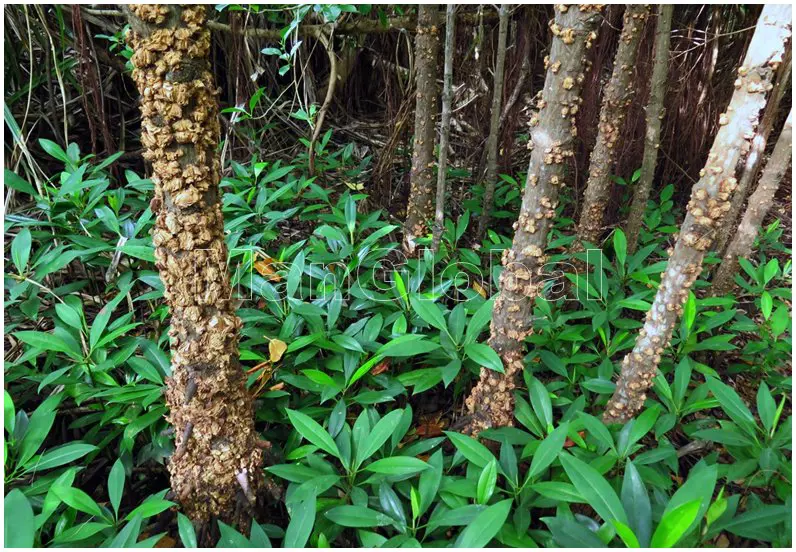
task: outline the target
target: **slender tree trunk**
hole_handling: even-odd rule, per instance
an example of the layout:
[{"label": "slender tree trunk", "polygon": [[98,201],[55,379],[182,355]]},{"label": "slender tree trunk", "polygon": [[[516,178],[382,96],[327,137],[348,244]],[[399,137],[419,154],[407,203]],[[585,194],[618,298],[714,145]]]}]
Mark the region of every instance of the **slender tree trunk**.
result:
[{"label": "slender tree trunk", "polygon": [[777,65],[782,62],[784,43],[790,38],[791,6],[770,4],[764,6],[746,56],[738,72],[735,91],[725,114],[720,115],[720,126],[699,181],[694,185],[686,216],[654,301],[632,351],[623,360],[621,373],[613,396],[607,404],[604,416],[605,422],[626,422],[642,408],[664,351],[669,344],[673,330],[682,312],[682,306],[688,298],[690,287],[700,274],[705,253],[711,246],[722,217],[729,208],[729,199],[737,185],[736,168],[741,157],[750,151],[755,128],[766,100]]},{"label": "slender tree trunk", "polygon": [[790,112],[776,144],[773,152],[761,176],[758,186],[749,199],[748,205],[736,233],[729,245],[714,279],[712,293],[716,295],[723,295],[731,291],[733,284],[733,277],[737,270],[737,261],[739,257],[748,258],[751,254],[760,227],[772,204],[775,195],[792,159],[792,114]]},{"label": "slender tree trunk", "polygon": [[719,253],[723,253],[730,238],[735,234],[736,224],[748,194],[751,185],[757,178],[768,139],[784,93],[790,84],[791,74],[791,56],[789,50],[786,60],[780,67],[777,77],[777,81],[763,115],[762,120],[752,145],[752,151],[748,155],[739,179],[738,187],[731,201],[731,206],[722,222],[722,228],[717,234],[717,238],[715,250]]},{"label": "slender tree trunk", "polygon": [[437,176],[437,183],[435,213],[435,224],[433,232],[432,250],[435,254],[438,250],[444,224],[444,213],[446,186],[447,160],[449,141],[451,118],[453,67],[453,57],[455,46],[455,28],[456,8],[455,4],[448,4],[446,15],[446,34],[444,56],[444,65],[441,122]]},{"label": "slender tree trunk", "polygon": [[132,5],[127,11],[132,31],[128,37],[133,50],[133,77],[141,94],[142,138],[145,159],[151,163],[155,194],[150,206],[157,217],[152,236],[157,267],[164,286],[164,296],[171,311],[170,331],[172,375],[167,382],[166,401],[171,411],[167,418],[175,427],[176,449],[169,462],[172,489],[188,515],[196,522],[208,522],[214,517],[244,528],[248,521],[246,502],[252,503],[263,482],[261,452],[257,449],[252,401],[238,359],[238,335],[241,325],[232,303],[222,214],[219,201],[219,160],[216,152],[219,139],[218,102],[209,63],[210,38],[204,6]]},{"label": "slender tree trunk", "polygon": [[412,256],[416,254],[417,239],[427,235],[428,223],[434,216],[434,162],[435,122],[437,114],[437,62],[439,46],[439,32],[437,20],[438,9],[436,5],[418,5],[418,21],[415,48],[416,82],[416,96],[415,127],[412,166],[410,176],[410,192],[408,200],[406,221],[404,230],[403,249],[406,254]]},{"label": "slender tree trunk", "polygon": [[628,253],[632,254],[636,249],[639,235],[655,175],[661,130],[661,123],[664,116],[664,97],[667,87],[668,65],[673,4],[659,5],[654,48],[654,57],[649,99],[646,108],[646,125],[645,144],[640,177],[635,189],[626,227]]},{"label": "slender tree trunk", "polygon": [[605,212],[612,186],[611,174],[617,157],[617,146],[623,133],[627,113],[635,92],[634,76],[638,47],[649,12],[649,5],[641,4],[628,4],[625,9],[623,20],[623,26],[610,80],[605,89],[599,118],[598,135],[590,157],[590,168],[577,232],[578,236],[574,251],[582,250],[584,241],[596,245],[605,226]]},{"label": "slender tree trunk", "polygon": [[556,5],[555,19],[551,26],[553,37],[542,97],[538,104],[539,113],[532,116],[530,145],[532,149],[523,199],[512,247],[503,253],[503,271],[500,277],[500,293],[494,304],[489,343],[502,358],[505,374],[482,368],[480,379],[465,402],[471,414],[467,431],[475,434],[485,428],[511,425],[513,420],[515,377],[523,370],[524,339],[531,334],[533,304],[541,286],[540,275],[546,259],[544,252],[558,201],[559,190],[571,176],[570,166],[576,134],[575,115],[579,106],[586,51],[596,37],[600,8],[595,5],[574,6]]},{"label": "slender tree trunk", "polygon": [[487,141],[487,164],[484,182],[484,191],[482,211],[476,235],[479,239],[485,234],[493,204],[497,175],[497,165],[498,143],[500,131],[500,116],[504,82],[503,82],[506,54],[506,49],[509,13],[509,6],[504,4],[499,9],[499,31],[493,85],[493,92],[489,135]]}]

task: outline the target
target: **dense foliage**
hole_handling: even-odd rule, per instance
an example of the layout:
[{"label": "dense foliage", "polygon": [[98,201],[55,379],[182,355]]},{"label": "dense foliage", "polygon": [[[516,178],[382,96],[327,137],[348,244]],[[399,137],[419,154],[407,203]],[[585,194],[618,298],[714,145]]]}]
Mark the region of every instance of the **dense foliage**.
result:
[{"label": "dense foliage", "polygon": [[[720,260],[711,255],[692,290],[643,412],[625,425],[604,425],[601,415],[623,355],[629,351],[654,296],[685,206],[671,185],[659,185],[648,205],[637,251],[629,255],[624,232],[617,227],[600,250],[581,254],[593,269],[578,276],[562,264],[573,238],[573,197],[561,201],[549,240],[550,278],[534,306],[534,325],[515,408],[516,427],[493,428],[470,438],[457,425],[463,400],[483,367],[502,372],[501,358],[486,343],[503,250],[511,245],[513,215],[519,208],[524,173],[501,174],[491,225],[480,244],[473,240],[482,187],[470,190],[458,216],[446,219],[440,250],[408,259],[401,251],[401,224],[368,200],[372,158],[330,129],[313,145],[306,139],[292,158],[268,153],[226,162],[221,188],[232,281],[242,321],[240,356],[255,403],[271,498],[246,535],[220,522],[218,547],[386,546],[645,547],[755,545],[789,546],[792,542],[791,376],[791,252],[783,223],[775,219],[762,230],[754,258],[742,259],[733,295],[710,296],[709,272]],[[174,450],[162,394],[169,373],[168,316],[150,242],[152,181],[120,164],[121,154],[95,156],[45,138],[28,144],[7,106],[5,119],[15,145],[34,151],[43,167],[54,168],[45,180],[30,170],[5,168],[5,306],[4,425],[5,541],[6,546],[197,546],[197,534],[169,491],[165,463]],[[454,187],[470,181],[469,172],[451,167],[448,180]],[[253,115],[259,96],[232,110],[244,119]],[[627,193],[639,174],[614,177]],[[293,117],[301,122],[315,115],[296,108]],[[314,177],[310,173],[308,146],[314,147]],[[276,47],[271,54],[289,61],[290,53]],[[255,118],[249,128],[255,141],[260,133]]]}]

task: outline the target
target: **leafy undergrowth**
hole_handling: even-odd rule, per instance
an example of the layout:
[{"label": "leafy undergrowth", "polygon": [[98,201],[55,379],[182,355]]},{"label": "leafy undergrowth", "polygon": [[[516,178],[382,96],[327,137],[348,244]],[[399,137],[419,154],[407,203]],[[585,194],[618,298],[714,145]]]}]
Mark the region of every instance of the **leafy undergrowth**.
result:
[{"label": "leafy undergrowth", "polygon": [[[318,168],[324,182],[305,176],[306,155],[289,164],[258,161],[230,166],[222,183],[230,264],[243,322],[241,357],[256,404],[257,427],[268,444],[266,473],[276,494],[247,536],[221,524],[219,546],[583,546],[665,546],[790,545],[791,537],[790,251],[777,243],[782,231],[777,221],[764,230],[756,258],[743,262],[735,296],[710,297],[707,271],[694,287],[643,412],[626,426],[605,426],[600,418],[622,356],[629,351],[657,287],[679,219],[668,185],[649,207],[639,249],[630,255],[621,229],[591,259],[588,276],[560,275],[552,263],[545,298],[538,299],[522,384],[516,394],[515,427],[486,430],[477,440],[459,433],[463,402],[481,367],[502,370],[500,360],[486,342],[501,250],[511,244],[508,225],[491,229],[483,244],[471,244],[469,211],[446,223],[441,252],[407,260],[399,253],[400,229],[378,211],[366,212],[357,179],[368,160],[353,160],[351,147],[328,152],[329,134],[319,144]],[[114,157],[101,162],[43,140],[42,147],[64,167],[39,189],[7,170],[4,182],[15,191],[18,206],[6,217],[5,330],[5,517],[7,546],[196,545],[195,531],[169,495],[165,464],[174,447],[164,418],[163,388],[169,374],[168,319],[150,241],[152,183],[129,171],[119,181],[109,176]],[[522,175],[505,176],[498,190],[496,220],[518,208]],[[573,237],[563,204],[550,240],[551,263],[559,260]]]}]

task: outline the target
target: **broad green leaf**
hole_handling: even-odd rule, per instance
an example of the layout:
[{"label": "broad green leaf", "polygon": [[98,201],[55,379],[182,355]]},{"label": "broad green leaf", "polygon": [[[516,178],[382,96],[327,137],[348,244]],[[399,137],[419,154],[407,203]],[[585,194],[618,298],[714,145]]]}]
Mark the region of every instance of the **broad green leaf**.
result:
[{"label": "broad green leaf", "polygon": [[482,470],[477,483],[477,487],[476,502],[479,504],[487,504],[489,500],[494,492],[497,480],[497,463],[493,458]]},{"label": "broad green leaf", "polygon": [[490,506],[478,514],[465,530],[461,533],[456,542],[456,547],[461,548],[484,548],[500,530],[507,518],[513,502],[511,499],[507,499]]},{"label": "broad green leaf", "polygon": [[357,467],[365,460],[369,458],[382,447],[396,429],[402,417],[404,411],[401,408],[388,413],[375,424],[366,441],[366,447],[361,451],[357,450]]},{"label": "broad green leaf", "polygon": [[588,503],[605,522],[617,520],[627,525],[628,520],[619,498],[609,483],[599,472],[589,465],[569,454],[562,452],[559,456],[561,462],[572,483],[584,497]]},{"label": "broad green leaf", "polygon": [[413,293],[410,297],[410,303],[413,309],[420,317],[424,321],[433,327],[441,331],[447,332],[447,326],[443,315],[435,303],[431,300],[425,297]]},{"label": "broad green leaf", "polygon": [[30,230],[27,228],[23,228],[12,241],[11,248],[11,254],[12,260],[19,274],[24,274],[29,260],[32,240]]},{"label": "broad green leaf", "polygon": [[639,473],[633,462],[629,460],[626,463],[621,495],[621,501],[628,518],[628,524],[641,546],[648,546],[652,530],[652,514],[649,496]]},{"label": "broad green leaf", "polygon": [[30,463],[26,465],[26,472],[35,470],[40,471],[46,470],[66,464],[80,458],[97,449],[94,445],[78,442],[74,442],[49,450],[38,457],[32,459]]},{"label": "broad green leaf", "polygon": [[530,394],[531,404],[537,417],[546,427],[549,432],[552,427],[552,405],[548,390],[537,378],[530,376]]},{"label": "broad green leaf", "polygon": [[311,534],[315,522],[316,508],[316,498],[313,494],[311,497],[293,506],[290,521],[286,530],[282,546],[286,548],[304,548]]},{"label": "broad green leaf", "polygon": [[427,463],[415,457],[401,456],[385,458],[373,462],[367,465],[364,469],[371,472],[390,475],[406,475],[416,473],[425,470],[429,467]]},{"label": "broad green leaf", "polygon": [[18,489],[13,489],[4,497],[4,548],[32,548],[34,543],[35,531],[33,510],[26,496]]},{"label": "broad green leaf", "polygon": [[477,343],[472,343],[465,345],[464,350],[466,356],[474,361],[478,364],[485,367],[504,374],[504,369],[503,364],[499,356],[492,348],[485,344]]},{"label": "broad green leaf", "polygon": [[126,478],[125,470],[121,458],[118,458],[115,462],[109,474],[108,481],[108,491],[111,504],[115,513],[118,517],[118,511],[122,496]]},{"label": "broad green leaf", "polygon": [[55,493],[63,502],[79,511],[98,517],[103,517],[102,511],[97,503],[86,493],[79,489],[72,487],[53,487]]},{"label": "broad green leaf", "polygon": [[652,537],[650,546],[654,548],[669,548],[674,547],[685,534],[691,525],[697,518],[700,507],[701,500],[695,500],[680,505],[664,514]]},{"label": "broad green leaf", "polygon": [[707,378],[707,384],[710,390],[719,402],[722,408],[730,418],[750,434],[754,435],[756,426],[754,418],[746,405],[733,389],[715,378]]},{"label": "broad green leaf", "polygon": [[454,445],[468,461],[482,469],[486,464],[495,459],[494,455],[481,443],[469,436],[453,432],[446,431],[445,433]]},{"label": "broad green leaf", "polygon": [[179,537],[184,548],[198,548],[196,533],[193,525],[189,518],[183,514],[178,512],[177,516]]},{"label": "broad green leaf", "polygon": [[563,448],[569,427],[568,423],[564,423],[552,432],[541,442],[533,455],[527,477],[533,479],[542,473],[556,458]]},{"label": "broad green leaf", "polygon": [[473,315],[468,324],[465,337],[465,344],[474,343],[491,319],[494,299],[489,299],[483,303]]},{"label": "broad green leaf", "polygon": [[573,519],[561,517],[550,518],[550,517],[540,519],[549,527],[555,541],[559,546],[567,548],[579,548],[583,549],[594,548],[603,548],[606,546],[595,533]]},{"label": "broad green leaf", "polygon": [[369,528],[393,524],[392,518],[382,513],[363,506],[344,505],[335,507],[326,512],[326,517],[333,522],[344,527],[354,527]]},{"label": "broad green leaf", "polygon": [[624,544],[629,548],[640,548],[641,546],[636,536],[630,527],[615,520],[611,522]]},{"label": "broad green leaf", "polygon": [[289,419],[296,430],[308,441],[335,457],[340,458],[340,453],[336,444],[327,431],[310,417],[298,411],[286,409]]}]

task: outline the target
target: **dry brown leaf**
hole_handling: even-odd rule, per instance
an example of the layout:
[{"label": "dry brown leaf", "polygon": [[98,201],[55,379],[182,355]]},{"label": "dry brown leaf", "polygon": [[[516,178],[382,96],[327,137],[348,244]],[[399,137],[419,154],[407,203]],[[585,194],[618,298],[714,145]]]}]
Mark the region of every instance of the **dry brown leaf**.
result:
[{"label": "dry brown leaf", "polygon": [[473,289],[483,297],[486,298],[486,292],[485,290],[477,281],[473,281],[472,286]]}]

